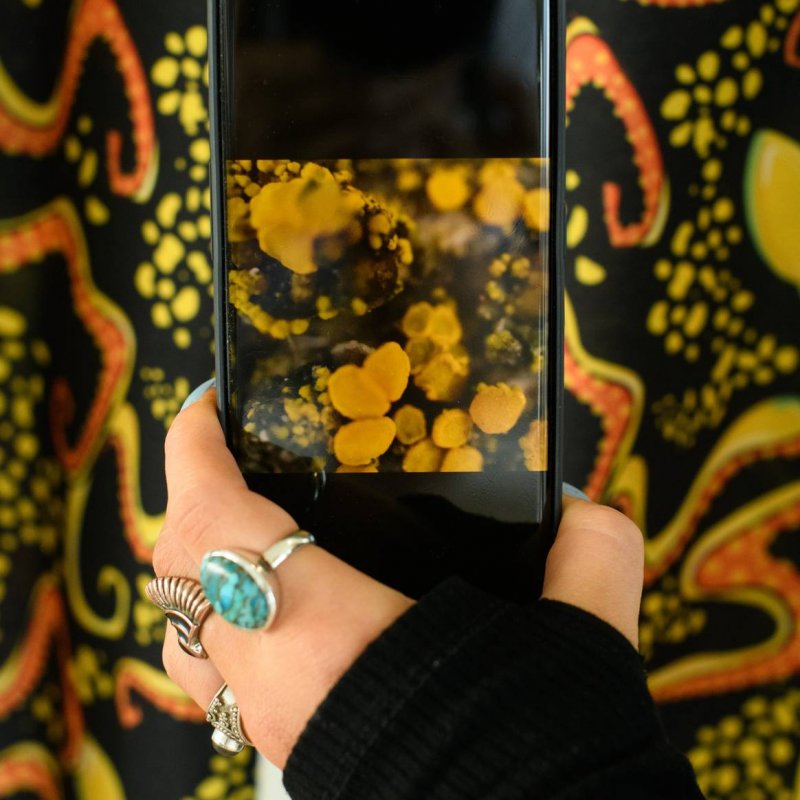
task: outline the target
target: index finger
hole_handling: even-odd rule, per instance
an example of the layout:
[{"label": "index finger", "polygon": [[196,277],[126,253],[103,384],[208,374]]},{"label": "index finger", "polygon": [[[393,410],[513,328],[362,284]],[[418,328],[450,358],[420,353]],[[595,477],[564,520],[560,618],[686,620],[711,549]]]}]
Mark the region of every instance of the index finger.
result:
[{"label": "index finger", "polygon": [[179,413],[169,430],[165,444],[165,462],[168,496],[166,527],[180,539],[190,557],[198,564],[207,550],[230,547],[241,547],[260,552],[281,537],[297,529],[297,525],[289,514],[272,502],[250,491],[226,442],[216,414],[215,391],[209,390],[195,403]]}]

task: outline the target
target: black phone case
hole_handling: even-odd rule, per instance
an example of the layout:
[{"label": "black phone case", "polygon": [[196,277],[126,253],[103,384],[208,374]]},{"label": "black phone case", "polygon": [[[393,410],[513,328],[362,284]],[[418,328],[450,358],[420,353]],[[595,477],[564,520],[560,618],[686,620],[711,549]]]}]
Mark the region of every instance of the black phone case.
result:
[{"label": "black phone case", "polygon": [[[431,524],[421,529],[418,518],[406,519],[402,507],[372,507],[373,498],[359,490],[358,476],[336,475],[336,491],[325,491],[325,474],[309,475],[302,486],[294,475],[291,483],[274,479],[281,476],[244,474],[249,487],[292,511],[299,525],[317,531],[314,522],[324,516],[327,528],[337,530],[337,536],[317,536],[322,546],[360,569],[410,595],[419,596],[448,575],[457,574],[483,588],[521,601],[536,599],[540,593],[545,560],[561,516],[563,391],[563,292],[566,204],[564,187],[565,101],[565,0],[549,0],[549,152],[552,174],[550,197],[551,245],[548,250],[547,405],[549,418],[544,512],[537,535],[531,536],[527,524],[510,533],[514,542],[522,543],[511,558],[505,548],[486,546],[491,534],[491,523],[468,526],[470,535],[458,536],[446,526],[460,523],[449,508],[445,516],[432,495],[425,499],[425,515]],[[208,0],[209,61],[210,165],[215,327],[215,360],[219,417],[228,443],[232,448],[231,397],[235,390],[229,358],[231,331],[228,302],[225,237],[225,143],[223,135],[231,120],[225,97],[225,82],[230,70],[227,58],[232,49],[232,33],[226,27],[228,0]],[[403,478],[413,482],[413,475],[407,472]]]}]

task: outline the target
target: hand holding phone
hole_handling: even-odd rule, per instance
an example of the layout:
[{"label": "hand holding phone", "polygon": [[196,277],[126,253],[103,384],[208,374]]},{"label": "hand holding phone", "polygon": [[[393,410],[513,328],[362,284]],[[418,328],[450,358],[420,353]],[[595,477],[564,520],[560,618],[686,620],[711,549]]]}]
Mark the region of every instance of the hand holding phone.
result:
[{"label": "hand holding phone", "polygon": [[212,0],[212,133],[218,380],[222,416],[229,444],[250,486],[283,505],[329,549],[380,579],[415,596],[453,572],[511,596],[532,596],[559,510],[560,351],[561,115],[560,9],[546,0],[506,0],[473,7],[453,2],[388,4],[370,10],[356,0],[335,4]]}]

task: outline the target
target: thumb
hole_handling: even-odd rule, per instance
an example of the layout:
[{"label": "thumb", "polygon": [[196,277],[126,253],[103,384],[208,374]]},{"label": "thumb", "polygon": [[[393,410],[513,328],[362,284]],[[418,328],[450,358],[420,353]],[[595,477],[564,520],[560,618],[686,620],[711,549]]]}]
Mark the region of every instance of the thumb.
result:
[{"label": "thumb", "polygon": [[620,512],[605,506],[565,497],[565,508],[555,541],[547,558],[542,597],[574,605],[597,616],[621,632],[634,646],[638,647],[638,621],[643,582],[644,554],[643,537],[637,526]]}]

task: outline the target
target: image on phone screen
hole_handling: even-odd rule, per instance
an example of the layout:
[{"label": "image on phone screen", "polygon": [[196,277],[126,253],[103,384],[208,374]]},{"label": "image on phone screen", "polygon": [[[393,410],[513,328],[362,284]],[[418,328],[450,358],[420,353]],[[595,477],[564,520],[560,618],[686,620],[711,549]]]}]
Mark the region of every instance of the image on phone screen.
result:
[{"label": "image on phone screen", "polygon": [[[216,238],[223,243],[216,258],[223,410],[230,445],[245,475],[269,496],[304,495],[303,510],[334,538],[346,527],[355,550],[392,553],[386,542],[424,542],[434,562],[463,561],[485,536],[501,537],[518,548],[540,528],[552,499],[551,438],[557,436],[551,358],[561,339],[553,334],[553,169],[550,112],[553,21],[545,0],[499,0],[470,5],[451,1],[373,5],[355,1],[331,4],[229,0],[217,3],[217,68],[212,67],[212,93],[216,93]],[[396,552],[376,571],[392,570]]]}]

